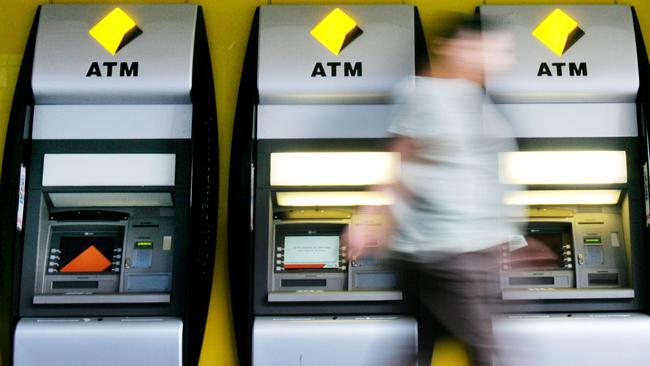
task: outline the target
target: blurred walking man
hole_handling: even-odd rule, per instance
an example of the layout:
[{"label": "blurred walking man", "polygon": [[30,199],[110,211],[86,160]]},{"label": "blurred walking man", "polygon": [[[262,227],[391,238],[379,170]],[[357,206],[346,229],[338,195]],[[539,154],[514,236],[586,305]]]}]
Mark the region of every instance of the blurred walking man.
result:
[{"label": "blurred walking man", "polygon": [[[497,156],[499,152],[517,150],[513,140],[491,137],[484,133],[484,112],[492,107],[486,100],[484,89],[486,68],[493,72],[512,63],[512,42],[508,35],[498,31],[481,31],[481,25],[473,18],[460,17],[452,29],[433,39],[431,50],[433,57],[430,77],[417,77],[398,93],[399,111],[390,129],[395,138],[393,149],[401,154],[400,175],[395,185],[387,189],[395,198],[394,204],[386,209],[387,232],[381,233],[356,230],[349,233],[349,244],[352,258],[366,254],[370,243],[386,242],[386,255],[406,269],[416,269],[420,285],[416,295],[423,308],[440,324],[470,347],[475,365],[489,365],[494,349],[491,331],[491,318],[493,301],[498,294],[498,247],[519,233],[517,227],[506,219],[513,213],[502,202],[504,190],[498,181]],[[419,364],[428,366],[431,361],[432,340],[429,336],[433,325],[421,323]],[[376,235],[390,237],[383,240]]]}]

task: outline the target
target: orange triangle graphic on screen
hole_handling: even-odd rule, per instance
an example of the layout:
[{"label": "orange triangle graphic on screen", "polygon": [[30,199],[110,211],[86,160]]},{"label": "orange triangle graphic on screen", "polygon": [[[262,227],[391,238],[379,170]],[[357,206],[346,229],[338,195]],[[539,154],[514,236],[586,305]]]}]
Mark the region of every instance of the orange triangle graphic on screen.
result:
[{"label": "orange triangle graphic on screen", "polygon": [[111,263],[93,244],[62,268],[60,272],[102,272],[108,268],[111,264]]}]

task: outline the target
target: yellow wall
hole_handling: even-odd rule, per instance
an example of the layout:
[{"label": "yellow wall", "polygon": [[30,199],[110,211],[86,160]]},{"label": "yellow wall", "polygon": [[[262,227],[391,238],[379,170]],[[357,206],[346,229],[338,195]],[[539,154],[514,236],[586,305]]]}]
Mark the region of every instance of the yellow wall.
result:
[{"label": "yellow wall", "polygon": [[[217,253],[211,306],[200,365],[235,365],[236,361],[229,308],[226,251],[227,176],[232,129],[239,81],[248,34],[256,6],[264,4],[309,3],[401,3],[401,1],[381,0],[330,1],[288,0],[267,1],[261,0],[201,0],[185,2],[196,3],[203,6],[215,73],[220,145],[220,196]],[[21,58],[29,30],[37,5],[46,2],[35,0],[0,0],[0,158],[4,143],[11,100]],[[418,6],[425,30],[431,30],[444,21],[444,14],[449,11],[472,12],[477,5],[484,4],[584,3],[596,3],[603,4],[626,3],[636,7],[647,45],[650,45],[650,1],[644,0],[573,0],[569,1],[547,0],[454,0],[413,0],[405,2]],[[75,2],[100,2],[141,3],[182,2],[170,0],[120,0],[77,1],[56,0],[52,3]]]}]

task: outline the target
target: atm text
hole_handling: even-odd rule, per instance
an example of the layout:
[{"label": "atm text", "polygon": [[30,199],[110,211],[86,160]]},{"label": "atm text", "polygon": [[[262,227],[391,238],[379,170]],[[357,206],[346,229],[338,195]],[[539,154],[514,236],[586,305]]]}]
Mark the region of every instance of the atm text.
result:
[{"label": "atm text", "polygon": [[[349,62],[325,62],[326,68],[321,62],[317,62],[314,67],[312,72],[311,77],[317,77],[315,76],[324,77],[336,77],[339,72],[339,67],[343,64],[343,76],[348,77],[358,77],[362,76],[362,62],[356,62],[353,63]],[[329,76],[327,71],[329,68]]]},{"label": "atm text", "polygon": [[90,77],[94,76],[99,77],[111,77],[119,75],[121,77],[138,77],[138,62],[130,62],[132,63],[124,62],[105,62],[101,63],[103,70],[99,62],[92,62],[87,72],[86,77]]},{"label": "atm text", "polygon": [[[547,62],[542,62],[540,65],[537,76],[563,76],[566,69],[567,63],[563,62],[556,62],[550,63],[551,68]],[[568,62],[568,68],[569,76],[587,76],[587,66],[586,62],[575,63],[573,62]],[[553,72],[554,69],[555,75]]]}]

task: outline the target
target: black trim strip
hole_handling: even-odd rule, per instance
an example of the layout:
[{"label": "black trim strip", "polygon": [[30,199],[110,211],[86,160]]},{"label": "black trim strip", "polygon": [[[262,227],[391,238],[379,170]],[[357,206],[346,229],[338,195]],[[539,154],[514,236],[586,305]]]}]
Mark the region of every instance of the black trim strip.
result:
[{"label": "black trim strip", "polygon": [[187,297],[184,320],[184,365],[198,365],[200,357],[209,309],[216,252],[219,181],[219,161],[218,130],[215,94],[212,67],[203,12],[200,5],[197,10],[193,63],[191,97],[193,109],[192,132],[190,221],[186,268],[187,272],[184,285],[187,292]]},{"label": "black trim strip", "polygon": [[327,279],[287,279],[285,280],[281,280],[281,287],[327,287]]},{"label": "black trim strip", "polygon": [[[17,230],[16,224],[18,201],[18,194],[21,164],[28,172],[30,167],[31,131],[31,124],[34,101],[33,91],[31,87],[32,69],[36,36],[40,12],[40,5],[36,11],[23,57],[18,77],[10,114],[4,149],[0,187],[0,255],[0,311],[0,364],[11,365],[13,356],[13,331],[18,319],[18,313],[20,278],[22,258],[22,244],[24,232]],[[25,202],[27,201],[28,183],[27,179],[25,190]]]},{"label": "black trim strip", "polygon": [[257,8],[253,19],[241,76],[232,141],[230,158],[228,224],[228,252],[231,305],[239,365],[246,366],[251,365],[253,308],[253,233],[251,218],[253,213],[253,189],[257,173],[254,168],[256,152],[255,129],[255,108],[259,101],[257,78],[259,15],[259,8]]},{"label": "black trim strip", "polygon": [[52,289],[98,289],[99,285],[98,281],[52,281]]},{"label": "black trim strip", "polygon": [[130,214],[116,211],[98,210],[74,210],[72,211],[67,211],[52,213],[49,218],[50,220],[61,221],[115,221],[128,220]]}]

